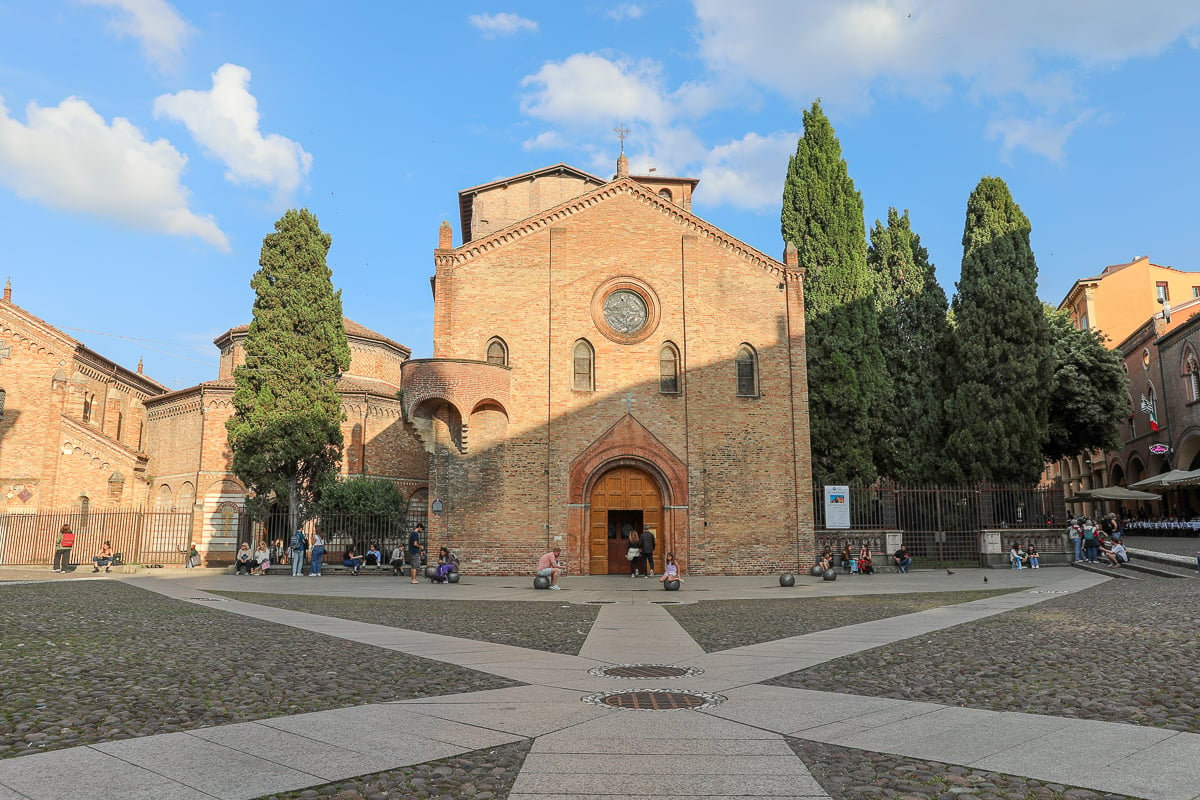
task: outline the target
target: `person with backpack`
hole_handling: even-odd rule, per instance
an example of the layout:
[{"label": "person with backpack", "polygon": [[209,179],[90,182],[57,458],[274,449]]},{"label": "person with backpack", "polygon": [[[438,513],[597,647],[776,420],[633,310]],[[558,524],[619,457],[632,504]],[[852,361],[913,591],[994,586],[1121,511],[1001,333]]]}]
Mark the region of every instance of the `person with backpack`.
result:
[{"label": "person with backpack", "polygon": [[64,573],[68,571],[71,551],[75,542],[75,535],[68,524],[64,524],[61,528],[58,535],[55,552],[53,558],[53,571],[57,573]]},{"label": "person with backpack", "polygon": [[1087,519],[1083,525],[1082,540],[1086,558],[1084,559],[1089,563],[1099,563],[1099,539],[1100,535],[1095,522],[1091,519]]},{"label": "person with backpack", "polygon": [[308,542],[306,537],[302,530],[297,529],[292,536],[290,544],[292,572],[292,576],[298,576],[302,575],[302,570],[305,554],[308,548]]},{"label": "person with backpack", "polygon": [[1075,555],[1072,563],[1081,561],[1082,533],[1082,526],[1079,518],[1072,518],[1068,526],[1068,536]]}]

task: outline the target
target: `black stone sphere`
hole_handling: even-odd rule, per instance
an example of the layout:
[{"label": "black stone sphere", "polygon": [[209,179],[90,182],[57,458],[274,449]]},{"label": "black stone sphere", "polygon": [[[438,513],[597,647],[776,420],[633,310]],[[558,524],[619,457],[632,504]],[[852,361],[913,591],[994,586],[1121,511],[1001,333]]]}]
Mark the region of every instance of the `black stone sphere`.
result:
[{"label": "black stone sphere", "polygon": [[550,585],[550,578],[547,576],[539,575],[534,577],[534,589],[549,589]]},{"label": "black stone sphere", "polygon": [[821,577],[824,571],[822,567],[818,564],[813,566],[810,570],[810,575],[814,577]]},{"label": "black stone sphere", "polygon": [[829,569],[823,571],[822,577],[824,581],[833,581],[837,579],[837,573],[834,569]]},{"label": "black stone sphere", "polygon": [[795,576],[791,574],[784,574],[779,577],[779,582],[782,587],[793,587],[795,584]]},{"label": "black stone sphere", "polygon": [[450,583],[458,583],[460,578],[459,573],[455,571],[448,574],[446,580]]},{"label": "black stone sphere", "polygon": [[680,588],[680,581],[676,580],[667,580],[663,582],[663,586],[665,591],[678,591]]},{"label": "black stone sphere", "polygon": [[425,568],[424,574],[426,578],[436,578],[438,574],[438,570],[437,566],[431,565]]}]

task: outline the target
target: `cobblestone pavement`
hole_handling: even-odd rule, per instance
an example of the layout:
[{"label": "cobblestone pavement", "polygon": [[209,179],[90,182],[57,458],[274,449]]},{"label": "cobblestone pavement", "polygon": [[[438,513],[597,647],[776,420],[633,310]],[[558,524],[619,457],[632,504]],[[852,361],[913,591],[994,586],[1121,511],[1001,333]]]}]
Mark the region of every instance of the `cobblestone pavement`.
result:
[{"label": "cobblestone pavement", "polygon": [[[0,729],[0,757],[349,705],[513,685],[481,673],[179,603],[112,581],[61,581],[36,585],[0,585],[0,597],[8,612],[0,623],[0,679],[7,688]],[[844,658],[773,681],[782,685],[1141,724],[1192,731],[1200,728],[1195,686],[1200,684],[1200,647],[1190,634],[1200,622],[1200,581],[1147,579],[1116,581],[1024,609]],[[228,596],[319,614],[552,651],[576,653],[599,609],[566,603],[513,603],[280,596],[237,593]],[[1025,778],[790,739],[791,746],[834,800],[878,798],[1013,800],[1083,800],[1119,797]],[[968,592],[704,602],[668,609],[709,651],[867,621],[997,594]],[[270,798],[336,798],[340,800],[439,798],[506,799],[528,751],[526,741]],[[267,705],[238,705],[248,690],[272,699]],[[293,674],[311,676],[302,693],[288,684]]]},{"label": "cobblestone pavement", "polygon": [[1021,610],[863,652],[772,680],[775,685],[982,708],[1135,724],[1200,733],[1200,638],[1200,580],[1144,578],[1140,580],[1117,580]]},{"label": "cobblestone pavement", "polygon": [[929,592],[894,595],[845,596],[759,600],[722,600],[667,607],[668,612],[706,652],[713,652],[841,627],[1009,593],[1020,589],[1003,589],[990,591]]},{"label": "cobblestone pavement", "polygon": [[246,592],[214,592],[240,601],[357,621],[572,655],[578,654],[599,611],[598,607],[565,603],[495,601],[481,602],[450,600],[405,600],[350,597],[324,597]]},{"label": "cobblestone pavement", "polygon": [[100,580],[0,586],[0,685],[5,686],[0,717],[0,757],[11,757],[81,745],[383,701],[414,698],[515,685],[495,676],[298,630],[289,630],[193,605],[177,603],[115,581]]},{"label": "cobblestone pavement", "polygon": [[301,791],[270,795],[260,800],[308,800],[312,798],[333,798],[337,800],[458,800],[501,800],[507,798],[533,741],[524,740],[508,745],[470,752],[459,756],[360,777],[349,781],[340,781]]},{"label": "cobblestone pavement", "polygon": [[881,798],[901,798],[907,800],[1124,800],[1125,796],[964,767],[845,748],[791,738],[788,743],[833,800],[877,800]]}]

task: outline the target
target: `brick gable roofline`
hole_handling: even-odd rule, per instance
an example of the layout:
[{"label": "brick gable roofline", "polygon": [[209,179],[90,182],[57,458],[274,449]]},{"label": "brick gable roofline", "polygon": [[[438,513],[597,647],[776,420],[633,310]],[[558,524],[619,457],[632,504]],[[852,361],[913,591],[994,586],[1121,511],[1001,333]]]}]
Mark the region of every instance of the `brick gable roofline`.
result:
[{"label": "brick gable roofline", "polygon": [[465,189],[459,191],[460,220],[461,230],[464,234],[471,229],[474,211],[473,206],[475,196],[496,187],[505,187],[511,184],[526,181],[549,175],[569,175],[599,186],[605,185],[605,180],[561,162],[556,164],[517,175],[499,179]]},{"label": "brick gable roofline", "polygon": [[[401,352],[405,359],[411,357],[411,349],[406,346],[388,338],[348,318],[343,317],[344,328],[348,337],[360,339],[384,344]],[[248,323],[231,328],[217,337],[213,341],[218,348],[223,348],[230,343],[237,334],[247,334],[250,326]]]},{"label": "brick gable roofline", "polygon": [[803,277],[803,269],[789,270],[786,265],[737,239],[692,213],[650,191],[632,178],[621,178],[605,184],[593,190],[526,219],[450,250],[435,251],[435,264],[439,266],[456,266],[509,243],[546,229],[555,224],[585,211],[592,206],[622,194],[632,195],[643,203],[678,221],[684,226],[734,252],[750,263],[777,277],[790,276],[795,279]]},{"label": "brick gable roofline", "polygon": [[154,380],[147,375],[130,370],[105,357],[50,323],[9,300],[2,300],[0,304],[0,309],[7,310],[33,327],[38,329],[40,333],[55,340],[61,349],[57,354],[61,357],[69,350],[81,366],[89,367],[105,377],[118,378],[131,388],[148,396],[158,395],[168,391],[168,387]]}]

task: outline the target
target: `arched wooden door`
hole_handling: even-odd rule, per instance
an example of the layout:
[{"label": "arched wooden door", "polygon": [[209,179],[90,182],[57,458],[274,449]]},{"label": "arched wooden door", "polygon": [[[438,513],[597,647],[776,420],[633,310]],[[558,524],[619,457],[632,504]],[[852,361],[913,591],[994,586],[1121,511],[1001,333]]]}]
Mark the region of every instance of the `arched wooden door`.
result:
[{"label": "arched wooden door", "polygon": [[648,526],[654,528],[660,540],[662,536],[662,505],[661,492],[655,480],[647,472],[633,467],[624,466],[611,469],[595,483],[590,498],[589,538],[590,542],[589,561],[590,575],[629,573],[629,564],[625,558],[626,546],[621,536],[622,525],[631,524],[640,531]]}]

